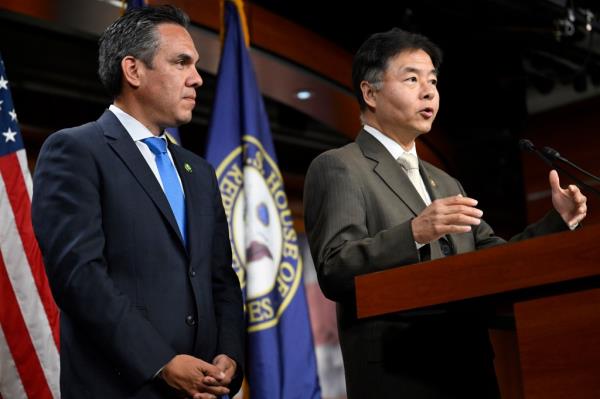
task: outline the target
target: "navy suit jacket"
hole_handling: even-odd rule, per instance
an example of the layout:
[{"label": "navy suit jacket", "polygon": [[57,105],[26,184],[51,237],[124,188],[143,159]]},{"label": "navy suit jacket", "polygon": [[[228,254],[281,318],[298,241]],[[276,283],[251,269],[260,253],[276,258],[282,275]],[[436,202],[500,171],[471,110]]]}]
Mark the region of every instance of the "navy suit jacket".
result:
[{"label": "navy suit jacket", "polygon": [[63,398],[158,398],[175,397],[175,391],[154,374],[177,354],[189,354],[210,362],[218,354],[226,354],[237,362],[238,371],[230,387],[236,393],[242,381],[244,330],[242,297],[237,277],[232,268],[228,228],[214,171],[206,161],[179,146],[168,144],[184,188],[187,214],[187,248],[184,244],[164,192],[132,139],[111,111],[106,111],[97,121],[57,132],[49,137],[43,145],[35,171],[32,215],[35,232],[41,248],[53,294],[61,310],[61,389]]}]

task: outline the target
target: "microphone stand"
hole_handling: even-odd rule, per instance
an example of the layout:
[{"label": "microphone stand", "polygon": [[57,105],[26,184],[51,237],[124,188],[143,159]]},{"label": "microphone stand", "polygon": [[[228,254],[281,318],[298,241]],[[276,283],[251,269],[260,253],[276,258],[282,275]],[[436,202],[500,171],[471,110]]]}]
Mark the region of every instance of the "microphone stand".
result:
[{"label": "microphone stand", "polygon": [[596,176],[582,168],[577,165],[566,158],[560,155],[560,153],[554,149],[546,146],[542,150],[543,153],[568,165],[594,180],[595,181],[600,183],[600,177]]},{"label": "microphone stand", "polygon": [[[600,197],[600,190],[597,189],[581,180],[557,163],[553,162],[554,158],[561,161],[566,160],[556,151],[548,147],[545,147],[543,152],[537,149],[530,140],[524,139],[520,139],[519,143],[520,149],[531,151],[535,153],[551,167],[556,169],[569,177],[577,184],[586,188]],[[597,177],[591,174],[584,172],[587,175],[600,181]],[[556,154],[551,154],[545,149],[548,149]],[[573,166],[578,170],[583,171],[578,166]],[[565,162],[566,163],[571,166],[571,162]],[[558,153],[558,157],[554,156]]]}]

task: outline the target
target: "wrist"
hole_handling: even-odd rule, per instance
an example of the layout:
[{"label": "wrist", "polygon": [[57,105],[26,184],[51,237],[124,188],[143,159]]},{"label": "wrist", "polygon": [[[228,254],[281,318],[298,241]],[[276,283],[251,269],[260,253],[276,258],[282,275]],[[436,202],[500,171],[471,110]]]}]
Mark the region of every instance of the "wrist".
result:
[{"label": "wrist", "polygon": [[417,220],[417,218],[413,218],[411,221],[411,231],[413,238],[414,241],[418,248],[421,246],[426,245],[427,243],[418,231],[418,228],[416,228]]}]

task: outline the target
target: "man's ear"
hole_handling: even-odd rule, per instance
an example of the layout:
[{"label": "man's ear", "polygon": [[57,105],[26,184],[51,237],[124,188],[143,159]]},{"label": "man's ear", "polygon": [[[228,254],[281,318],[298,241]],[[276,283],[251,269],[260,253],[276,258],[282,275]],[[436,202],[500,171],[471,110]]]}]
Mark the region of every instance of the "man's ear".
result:
[{"label": "man's ear", "polygon": [[134,88],[138,88],[141,83],[141,77],[143,77],[143,68],[142,61],[137,59],[132,56],[127,56],[122,59],[121,63],[121,67],[123,75],[123,82]]},{"label": "man's ear", "polygon": [[376,95],[377,91],[373,86],[372,84],[368,82],[363,80],[360,84],[360,88],[362,93],[363,99],[367,105],[371,108],[376,108]]}]

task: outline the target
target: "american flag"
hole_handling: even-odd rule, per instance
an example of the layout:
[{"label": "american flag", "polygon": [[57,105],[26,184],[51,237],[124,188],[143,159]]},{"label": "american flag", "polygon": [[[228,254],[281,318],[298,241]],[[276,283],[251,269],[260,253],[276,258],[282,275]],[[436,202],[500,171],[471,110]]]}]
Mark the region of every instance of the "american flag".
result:
[{"label": "american flag", "polygon": [[50,290],[39,248],[34,235],[31,220],[31,204],[32,182],[27,163],[27,159],[10,92],[3,62],[0,55],[0,334],[0,399],[43,398],[59,398],[59,313]]}]

